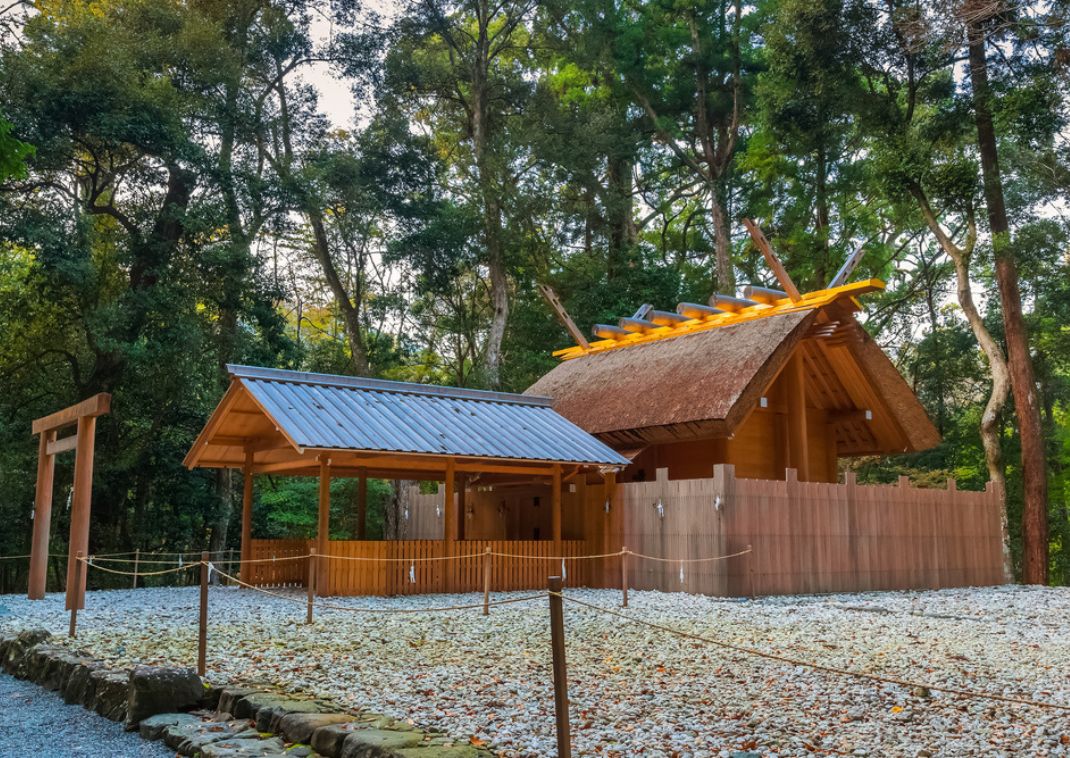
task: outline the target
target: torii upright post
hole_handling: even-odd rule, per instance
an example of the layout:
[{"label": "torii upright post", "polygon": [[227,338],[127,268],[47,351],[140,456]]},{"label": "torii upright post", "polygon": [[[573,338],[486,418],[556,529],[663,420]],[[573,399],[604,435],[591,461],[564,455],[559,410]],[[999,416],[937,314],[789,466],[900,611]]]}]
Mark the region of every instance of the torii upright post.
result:
[{"label": "torii upright post", "polygon": [[[72,449],[76,451],[74,473],[67,573],[66,609],[84,608],[84,566],[80,566],[76,558],[79,552],[88,555],[88,536],[90,519],[96,418],[110,411],[111,394],[100,393],[81,402],[33,422],[32,432],[40,436],[38,473],[28,591],[30,600],[43,599],[45,594],[51,514],[54,464],[54,456]],[[76,434],[57,439],[57,431],[71,426],[77,426]],[[74,582],[75,571],[83,571],[82,582]],[[81,588],[72,594],[75,587]]]}]

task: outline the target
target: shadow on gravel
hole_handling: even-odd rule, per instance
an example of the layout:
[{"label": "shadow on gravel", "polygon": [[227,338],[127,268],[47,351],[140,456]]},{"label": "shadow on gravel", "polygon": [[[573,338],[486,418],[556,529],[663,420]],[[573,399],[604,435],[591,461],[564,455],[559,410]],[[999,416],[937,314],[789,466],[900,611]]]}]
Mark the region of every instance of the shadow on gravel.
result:
[{"label": "shadow on gravel", "polygon": [[109,721],[79,706],[68,705],[56,694],[31,683],[0,673],[0,756],[34,756],[38,758],[98,758],[102,756],[117,758],[171,758],[175,754],[158,743],[147,742],[135,733],[125,732],[121,724]]}]

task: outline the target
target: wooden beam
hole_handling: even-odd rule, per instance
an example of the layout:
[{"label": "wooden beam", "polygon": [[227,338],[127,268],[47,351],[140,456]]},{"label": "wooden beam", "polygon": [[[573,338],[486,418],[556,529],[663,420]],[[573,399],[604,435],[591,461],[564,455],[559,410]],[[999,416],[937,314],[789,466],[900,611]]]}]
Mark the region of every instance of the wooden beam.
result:
[{"label": "wooden beam", "polygon": [[725,315],[728,312],[723,309],[689,302],[682,302],[677,304],[677,312],[686,318],[700,320],[715,316]]},{"label": "wooden beam", "polygon": [[554,544],[555,555],[560,555],[560,551],[562,547],[562,485],[561,466],[555,464],[552,477],[551,509],[552,523],[552,536]]},{"label": "wooden beam", "polygon": [[861,422],[863,423],[872,421],[873,417],[872,411],[868,410],[846,410],[842,411],[830,411],[828,415],[828,424],[844,424]]},{"label": "wooden beam", "polygon": [[[253,451],[247,449],[243,469],[242,521],[241,532],[241,561],[252,560],[252,538],[251,534],[254,478],[253,462],[254,458]],[[251,570],[246,568],[247,564],[243,564],[241,568],[242,580],[248,583]]]},{"label": "wooden beam", "polygon": [[96,415],[84,415],[78,419],[78,441],[74,469],[69,544],[66,609],[84,609],[84,600],[86,563],[75,560],[78,555],[89,555],[89,535],[95,438]]},{"label": "wooden beam", "polygon": [[366,538],[367,492],[367,469],[363,467],[359,469],[358,478],[357,505],[357,526],[356,524],[357,539],[362,540]]},{"label": "wooden beam", "polygon": [[456,503],[454,495],[455,485],[455,465],[453,459],[448,459],[445,473],[443,515],[444,513],[444,541],[449,542],[455,542],[458,538],[458,524]]},{"label": "wooden beam", "polygon": [[44,599],[46,587],[54,474],[55,458],[47,451],[54,443],[56,436],[55,429],[41,433],[39,443],[39,455],[35,496],[35,503],[28,587],[28,599],[33,600]]},{"label": "wooden beam", "polygon": [[328,583],[329,579],[328,572],[330,561],[325,558],[329,555],[330,499],[330,460],[325,456],[320,456],[317,531],[317,554],[324,557],[316,562],[318,567],[316,585],[317,594],[322,595],[330,594]]},{"label": "wooden beam", "polygon": [[466,522],[467,518],[466,507],[466,495],[467,483],[465,474],[457,474],[457,481],[458,517],[458,540],[466,540]]},{"label": "wooden beam", "polygon": [[767,263],[789,298],[794,303],[802,302],[802,295],[779,259],[776,255],[761,229],[750,218],[743,218],[743,223],[755,244],[763,255]]},{"label": "wooden beam", "polygon": [[[388,468],[396,470],[437,471],[444,476],[448,461],[452,461],[455,472],[472,473],[500,473],[551,476],[553,461],[518,461],[514,463],[504,459],[473,458],[440,454],[410,453],[377,453],[373,451],[351,451],[321,448],[308,448],[304,460],[313,460],[307,456],[318,453],[329,454],[332,459],[332,466],[336,468],[343,466],[375,468]],[[265,468],[276,464],[262,464]]]},{"label": "wooden beam", "polygon": [[537,287],[544,298],[551,307],[560,322],[563,324],[574,340],[581,348],[587,349],[591,346],[581,330],[576,325],[561,303],[558,297],[552,288],[544,284],[538,284]]},{"label": "wooden beam", "polygon": [[206,447],[206,441],[213,436],[225,417],[244,390],[237,380],[232,379],[230,385],[187,453],[182,464],[188,469],[192,469],[200,465],[200,460]]},{"label": "wooden beam", "polygon": [[[323,454],[331,454],[334,468],[366,468],[370,471],[375,470],[384,470],[434,473],[434,476],[423,478],[444,479],[448,465],[445,460],[434,458],[429,459],[409,458],[397,456],[351,457],[340,451],[323,451]],[[459,473],[496,473],[538,476],[548,476],[552,474],[552,467],[544,465],[533,466],[472,463],[453,463],[453,470]],[[278,473],[294,475],[306,475],[316,472],[316,458],[309,456],[306,452],[305,456],[286,461],[258,464],[255,468],[257,473]]]},{"label": "wooden beam", "polygon": [[78,438],[77,434],[68,436],[60,439],[55,438],[54,429],[52,436],[53,441],[48,444],[46,454],[51,456],[76,449],[78,442]]},{"label": "wooden beam", "polygon": [[802,353],[797,349],[789,360],[785,376],[788,412],[787,419],[790,456],[790,466],[796,469],[800,481],[810,481],[809,466],[808,424],[806,402],[806,379]]},{"label": "wooden beam", "polygon": [[859,263],[864,253],[865,241],[857,246],[855,250],[846,258],[844,263],[834,276],[827,286],[827,289],[845,285],[848,279]]},{"label": "wooden beam", "polygon": [[99,393],[93,396],[73,405],[44,417],[38,418],[32,422],[32,431],[35,435],[45,431],[55,430],[76,424],[82,417],[95,417],[106,414],[110,411],[111,395],[107,393]]}]

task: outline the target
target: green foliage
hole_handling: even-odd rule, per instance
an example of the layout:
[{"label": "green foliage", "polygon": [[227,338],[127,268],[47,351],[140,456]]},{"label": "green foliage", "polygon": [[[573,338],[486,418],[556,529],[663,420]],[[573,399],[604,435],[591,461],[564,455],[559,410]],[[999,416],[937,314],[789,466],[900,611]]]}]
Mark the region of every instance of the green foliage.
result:
[{"label": "green foliage", "polygon": [[0,183],[12,178],[20,179],[25,177],[26,173],[25,161],[35,152],[33,146],[19,140],[11,135],[12,124],[0,116]]}]

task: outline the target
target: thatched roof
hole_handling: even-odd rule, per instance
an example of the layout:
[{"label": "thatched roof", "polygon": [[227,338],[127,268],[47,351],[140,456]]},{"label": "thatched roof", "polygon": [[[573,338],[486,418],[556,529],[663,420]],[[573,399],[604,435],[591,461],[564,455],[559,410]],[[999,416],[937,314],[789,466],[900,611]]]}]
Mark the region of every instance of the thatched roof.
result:
[{"label": "thatched roof", "polygon": [[891,360],[869,335],[863,332],[862,340],[848,344],[859,365],[869,378],[874,387],[878,389],[891,414],[909,443],[908,451],[926,450],[935,446],[941,441],[940,433],[933,424],[912,390]]},{"label": "thatched roof", "polygon": [[[595,351],[565,360],[529,388],[527,393],[554,398],[554,409],[577,425],[618,448],[704,437],[730,437],[753,409],[803,340],[820,330],[818,308],[787,312],[602,351]],[[845,343],[846,351],[839,349],[837,360],[854,364],[850,371],[867,385],[865,393],[886,420],[887,435],[854,445],[850,454],[890,453],[930,448],[939,442],[939,436],[916,397],[890,360],[842,308],[834,316],[861,336]]]},{"label": "thatched roof", "polygon": [[816,311],[797,311],[619,349],[593,353],[564,361],[526,390],[530,394],[552,397],[557,411],[582,428],[615,444],[645,443],[701,436],[728,436],[743,419],[783,365],[816,316]]}]

